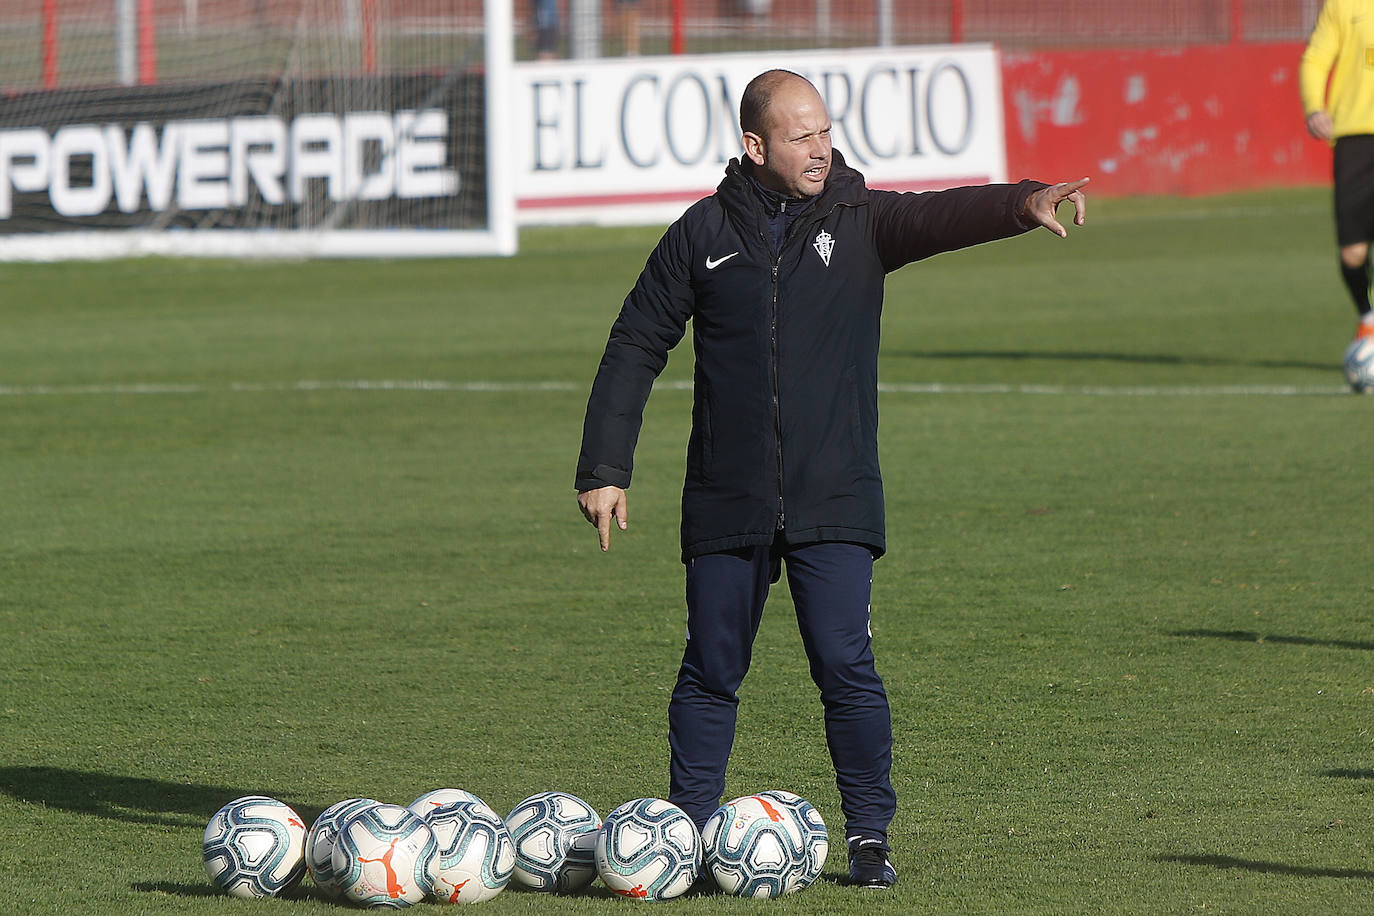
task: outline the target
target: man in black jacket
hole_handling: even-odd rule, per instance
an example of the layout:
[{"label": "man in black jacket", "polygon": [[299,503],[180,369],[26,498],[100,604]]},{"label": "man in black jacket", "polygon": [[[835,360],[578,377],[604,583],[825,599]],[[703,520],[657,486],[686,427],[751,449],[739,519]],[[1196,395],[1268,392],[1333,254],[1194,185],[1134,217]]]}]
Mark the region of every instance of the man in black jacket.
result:
[{"label": "man in black jacket", "polygon": [[1058,203],[1071,200],[1079,226],[1085,216],[1084,180],[1050,186],[1030,181],[918,194],[873,191],[830,145],[830,120],[823,100],[807,79],[775,69],[751,80],[740,103],[744,157],[730,163],[716,193],[692,206],[662,236],[615,322],[589,398],[576,480],[580,508],[608,550],[611,524],[628,525],[626,494],[644,407],[655,379],[692,319],[695,352],[693,417],[682,502],[681,545],[687,572],[688,641],[669,708],[670,798],[701,826],[720,804],[734,731],[737,701],[770,584],[777,581],[784,561],[812,676],[820,689],[827,737],[845,817],[851,880],[864,887],[891,887],[896,881],[886,833],[897,806],[890,780],[892,738],[888,702],[873,662],[868,613],[873,561],[885,551],[883,496],[877,453],[877,356],[885,274],[915,260],[1046,226],[1062,238],[1068,234],[1055,216]]}]

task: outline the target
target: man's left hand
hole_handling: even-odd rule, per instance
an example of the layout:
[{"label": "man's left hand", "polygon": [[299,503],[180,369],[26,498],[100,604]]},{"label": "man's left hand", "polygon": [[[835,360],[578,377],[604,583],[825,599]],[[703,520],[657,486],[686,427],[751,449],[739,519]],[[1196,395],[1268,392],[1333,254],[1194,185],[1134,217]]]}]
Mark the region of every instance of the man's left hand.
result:
[{"label": "man's left hand", "polygon": [[1066,200],[1072,201],[1074,206],[1074,225],[1081,226],[1085,223],[1086,209],[1086,198],[1081,189],[1089,182],[1089,178],[1085,177],[1076,181],[1060,183],[1043,188],[1034,192],[1027,198],[1022,214],[1022,218],[1024,222],[1043,226],[1062,238],[1067,238],[1067,229],[1057,220],[1056,213],[1058,205]]}]

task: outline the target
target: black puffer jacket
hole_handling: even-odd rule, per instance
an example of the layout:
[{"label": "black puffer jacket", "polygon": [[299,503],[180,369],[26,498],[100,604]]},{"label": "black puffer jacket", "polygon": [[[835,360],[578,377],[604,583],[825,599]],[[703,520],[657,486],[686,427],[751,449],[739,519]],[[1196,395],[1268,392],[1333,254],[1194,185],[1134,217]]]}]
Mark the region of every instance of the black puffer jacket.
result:
[{"label": "black puffer jacket", "polygon": [[693,417],[682,502],[682,558],[772,542],[779,535],[791,543],[846,540],[885,550],[884,506],[877,445],[877,366],[885,274],[912,261],[1026,231],[1018,216],[1036,181],[912,194],[870,190],[836,151],[825,190],[790,228],[777,257],[768,242],[765,208],[738,160],[732,161],[716,193],[692,206],[662,236],[616,319],[589,398],[576,480],[578,491],[609,485],[629,487],[643,409],[654,381],[692,319],[695,355]]}]

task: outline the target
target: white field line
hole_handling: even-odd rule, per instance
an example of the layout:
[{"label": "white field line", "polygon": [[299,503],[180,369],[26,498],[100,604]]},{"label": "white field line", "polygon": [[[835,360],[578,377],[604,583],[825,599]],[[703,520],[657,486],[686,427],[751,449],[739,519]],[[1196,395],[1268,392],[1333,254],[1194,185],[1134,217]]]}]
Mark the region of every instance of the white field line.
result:
[{"label": "white field line", "polygon": [[[437,380],[304,380],[292,382],[235,382],[218,385],[187,383],[128,383],[77,385],[0,385],[0,397],[77,396],[126,396],[231,393],[346,391],[370,392],[404,391],[472,393],[536,392],[587,392],[591,382],[549,381],[482,381],[460,382]],[[1344,395],[1350,392],[1345,386],[1249,385],[1183,386],[1088,386],[1015,384],[931,383],[879,383],[881,394],[1086,396],[1109,397],[1279,397]],[[683,392],[692,388],[691,381],[658,382],[656,388]]]},{"label": "white field line", "polygon": [[883,393],[932,394],[1016,394],[1021,395],[1131,397],[1208,396],[1313,396],[1350,394],[1350,389],[1344,386],[1248,385],[1187,386],[1099,386],[918,383],[904,384],[879,383],[878,390]]},{"label": "white field line", "polygon": [[1248,205],[1243,204],[1224,207],[1203,207],[1181,210],[1163,210],[1151,213],[1110,213],[1094,217],[1090,206],[1089,217],[1090,223],[1125,224],[1170,221],[1194,221],[1212,219],[1243,219],[1270,218],[1281,214],[1288,217],[1299,215],[1330,214],[1331,208],[1328,203],[1307,203],[1284,207],[1264,204]]}]

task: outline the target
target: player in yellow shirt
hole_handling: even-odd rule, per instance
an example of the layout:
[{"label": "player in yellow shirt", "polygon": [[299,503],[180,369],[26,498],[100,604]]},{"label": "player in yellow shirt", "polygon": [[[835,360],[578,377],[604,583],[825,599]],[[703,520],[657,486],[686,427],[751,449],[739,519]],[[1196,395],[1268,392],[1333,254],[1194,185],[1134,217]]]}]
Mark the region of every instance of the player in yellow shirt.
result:
[{"label": "player in yellow shirt", "polygon": [[1325,0],[1300,63],[1299,81],[1308,132],[1334,146],[1333,171],[1334,209],[1342,277],[1361,317],[1355,337],[1374,336],[1374,318],[1370,298],[1370,243],[1374,238],[1374,0]]}]

